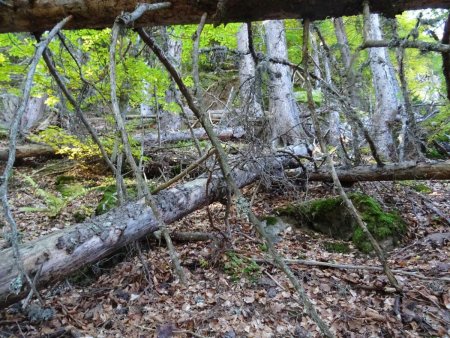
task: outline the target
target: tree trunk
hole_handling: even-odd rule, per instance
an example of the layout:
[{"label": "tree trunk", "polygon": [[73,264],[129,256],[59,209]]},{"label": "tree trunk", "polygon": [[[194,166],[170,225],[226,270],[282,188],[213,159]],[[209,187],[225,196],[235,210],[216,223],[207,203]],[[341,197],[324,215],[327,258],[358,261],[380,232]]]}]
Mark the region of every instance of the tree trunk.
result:
[{"label": "tree trunk", "polygon": [[[20,125],[20,129],[22,133],[27,133],[39,123],[43,118],[46,106],[45,101],[47,97],[45,95],[41,97],[31,97],[26,109]],[[20,98],[14,95],[4,94],[1,96],[2,100],[0,108],[0,120],[7,126],[9,126],[20,102]]]},{"label": "tree trunk", "polygon": [[[369,62],[372,74],[372,78],[375,91],[376,103],[375,110],[372,119],[374,140],[381,154],[385,157],[392,160],[397,158],[395,142],[394,141],[393,129],[396,117],[400,110],[402,103],[398,97],[400,93],[400,88],[394,73],[394,69],[388,54],[388,48],[371,48],[369,51]],[[366,38],[373,40],[383,40],[380,24],[380,20],[379,16],[375,14],[371,14],[369,20],[366,20]]]},{"label": "tree trunk", "polygon": [[244,116],[251,118],[260,118],[263,116],[263,112],[260,101],[260,95],[258,95],[258,90],[256,80],[256,67],[255,62],[249,48],[249,38],[247,24],[242,24],[237,34],[237,47],[240,54],[239,67],[240,95],[241,101],[241,106],[244,110]]},{"label": "tree trunk", "polygon": [[[214,23],[219,18],[221,22],[246,22],[270,19],[307,18],[314,20],[326,19],[328,17],[335,17],[355,15],[359,14],[361,6],[361,0],[344,0],[331,2],[327,0],[318,0],[314,1],[306,0],[226,0],[226,6],[226,15],[215,16],[220,3],[225,3],[223,0],[172,0],[170,9],[145,13],[134,25],[135,27],[152,25],[197,24],[204,12],[208,13],[208,23]],[[136,0],[36,0],[1,0],[0,5],[0,32],[14,32],[23,31],[32,32],[48,30],[61,19],[69,14],[73,15],[73,20],[67,25],[67,29],[94,28],[112,27],[115,18],[123,12],[132,12],[140,1]],[[383,13],[388,16],[392,16],[406,10],[429,8],[450,8],[450,0],[392,0],[390,1],[371,1],[371,8],[374,13]]]},{"label": "tree trunk", "polygon": [[[161,143],[177,142],[182,141],[188,141],[192,140],[192,134],[188,131],[181,131],[177,132],[171,131],[166,133],[161,133]],[[219,138],[224,141],[232,139],[238,139],[243,137],[245,133],[242,127],[237,127],[235,128],[223,128],[215,130],[216,133]],[[157,133],[149,133],[144,136],[144,143],[148,145],[157,145],[158,137]],[[208,139],[207,135],[203,128],[197,128],[193,130],[194,134],[197,139],[204,140]],[[140,142],[142,139],[141,135],[134,138]]]},{"label": "tree trunk", "polygon": [[[383,167],[373,166],[365,166],[355,167],[351,169],[336,169],[340,181],[343,183],[353,183],[361,181],[389,181],[412,180],[445,180],[450,179],[450,161],[445,162],[427,163],[405,162],[401,164],[388,164]],[[308,181],[331,181],[332,179],[329,172],[308,172]]]},{"label": "tree trunk", "polygon": [[[269,108],[272,146],[286,146],[292,144],[298,144],[302,142],[300,120],[300,113],[293,94],[293,88],[291,80],[291,71],[289,67],[285,65],[272,62],[268,64],[269,78],[268,88],[269,96]],[[267,51],[267,57],[276,59],[288,60],[287,48],[285,31],[283,21],[275,20],[263,22],[265,30],[265,39]]]},{"label": "tree trunk", "polygon": [[[30,145],[17,146],[16,151],[16,159],[22,159],[31,157],[48,156],[55,156],[55,152],[53,148],[47,145],[41,144],[28,144]],[[0,148],[0,161],[7,161],[9,151],[8,148]]]},{"label": "tree trunk", "polygon": [[[143,201],[136,201],[115,209],[107,213],[61,231],[56,232],[35,241],[23,244],[20,247],[26,271],[32,278],[40,270],[40,276],[36,283],[38,288],[46,286],[74,272],[83,266],[93,263],[122,247],[156,230],[158,222],[154,216],[149,206]],[[169,224],[202,207],[218,199],[226,194],[222,176],[214,174],[211,180],[207,178],[200,178],[174,188],[158,193],[155,197],[163,222]],[[9,305],[23,298],[29,292],[28,285],[24,285],[21,291],[16,295],[10,290],[10,285],[19,274],[12,249],[0,250],[0,307]],[[235,168],[232,174],[234,179],[240,188],[254,181],[265,166],[275,171],[282,169],[282,165],[291,162],[290,157],[286,157],[282,160],[271,157],[257,163],[247,162],[239,168]]]}]

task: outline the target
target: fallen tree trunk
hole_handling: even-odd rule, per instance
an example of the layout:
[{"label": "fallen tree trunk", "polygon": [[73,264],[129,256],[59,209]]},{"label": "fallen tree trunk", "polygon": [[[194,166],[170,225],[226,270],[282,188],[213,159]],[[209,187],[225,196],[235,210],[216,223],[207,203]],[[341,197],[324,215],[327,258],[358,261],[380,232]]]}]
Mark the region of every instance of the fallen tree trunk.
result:
[{"label": "fallen tree trunk", "polygon": [[[180,131],[176,132],[161,133],[161,143],[171,143],[175,142],[192,140],[191,132],[187,131]],[[245,131],[241,128],[222,128],[215,131],[218,137],[223,141],[227,141],[233,139],[237,139],[241,138],[245,135]],[[143,138],[145,144],[157,144],[158,138],[158,134],[153,132],[146,134]],[[195,137],[200,140],[205,140],[209,138],[203,128],[197,128],[193,129]],[[136,136],[134,137],[137,141],[141,142],[143,136]]]},{"label": "fallen tree trunk", "polygon": [[[53,148],[47,145],[39,144],[29,144],[27,145],[17,146],[16,151],[16,159],[20,159],[32,157],[47,156],[55,156],[55,152]],[[0,161],[6,161],[8,158],[8,152],[9,154],[8,148],[0,148]]]},{"label": "fallen tree trunk", "polygon": [[[43,144],[28,144],[28,145],[17,146],[16,159],[20,159],[44,156],[51,157],[56,155],[55,150],[50,146]],[[173,132],[163,133],[161,136],[161,143],[170,143],[193,140],[189,131],[180,131],[178,132]],[[224,128],[217,131],[218,137],[223,141],[242,138],[245,134],[242,128]],[[156,145],[158,138],[157,133],[149,133],[144,136],[144,143],[147,145]],[[205,132],[202,128],[194,129],[194,134],[198,140],[206,140],[208,138]],[[8,157],[8,148],[0,148],[0,161],[5,161]],[[142,138],[141,136],[135,136],[135,139],[139,142],[141,142]]]},{"label": "fallen tree trunk", "polygon": [[[20,245],[20,249],[25,269],[32,279],[40,271],[36,287],[42,287],[61,279],[85,265],[95,262],[129,243],[134,241],[158,229],[156,220],[150,208],[142,201],[136,201],[115,209],[105,214],[31,242]],[[198,209],[216,200],[221,196],[226,196],[220,175],[214,175],[209,184],[207,178],[200,178],[193,181],[159,193],[155,197],[164,223],[169,224]],[[18,271],[12,249],[0,250],[0,308],[9,305],[23,298],[29,291],[28,285],[24,285],[16,295],[11,288],[18,276]],[[254,181],[262,170],[269,168],[276,171],[281,170],[283,162],[288,163],[289,158],[279,159],[271,157],[256,163],[248,163],[233,171],[234,178],[240,187],[247,185]]]},{"label": "fallen tree trunk", "polygon": [[[337,169],[337,173],[340,181],[343,183],[352,183],[362,181],[385,181],[408,180],[445,180],[450,179],[450,161],[444,161],[446,162],[426,163],[421,163],[411,162],[399,164],[388,164],[383,167],[371,166],[364,166],[347,169]],[[330,173],[323,171],[308,173],[307,178],[310,181],[331,181],[332,179]]]},{"label": "fallen tree trunk", "polygon": [[[314,20],[324,19],[328,17],[337,17],[355,15],[359,14],[362,6],[360,0],[344,0],[331,2],[324,0],[229,0],[172,0],[170,8],[154,12],[145,13],[133,26],[188,24],[195,24],[199,22],[202,14],[206,12],[209,23],[242,22],[270,19],[307,18]],[[132,12],[140,1],[134,0],[32,0],[1,0],[0,5],[0,32],[16,32],[23,31],[32,32],[48,30],[64,17],[72,14],[73,20],[67,25],[66,29],[99,28],[112,27],[115,18],[123,12]],[[391,0],[389,1],[371,1],[371,11],[390,16],[409,10],[428,8],[450,8],[450,0]]]},{"label": "fallen tree trunk", "polygon": [[[85,265],[95,262],[122,247],[158,229],[156,221],[149,207],[142,201],[137,201],[115,209],[103,215],[31,242],[22,244],[20,248],[26,270],[31,277],[41,270],[37,286],[42,287],[61,279]],[[206,178],[201,178],[162,192],[155,196],[164,222],[169,224],[202,207],[226,195],[220,174],[215,175],[208,186]],[[450,179],[450,161],[431,164],[387,165],[383,168],[365,167],[348,170],[338,170],[338,174],[343,182],[352,182],[369,180],[422,179]],[[23,298],[29,290],[27,284],[16,294],[10,290],[10,286],[18,276],[18,272],[12,250],[8,249],[0,250],[0,307],[9,305]],[[255,181],[263,170],[277,172],[291,162],[289,157],[269,157],[256,162],[249,162],[234,170],[233,175],[240,188]],[[329,173],[310,173],[309,180],[316,181],[330,180]]]}]

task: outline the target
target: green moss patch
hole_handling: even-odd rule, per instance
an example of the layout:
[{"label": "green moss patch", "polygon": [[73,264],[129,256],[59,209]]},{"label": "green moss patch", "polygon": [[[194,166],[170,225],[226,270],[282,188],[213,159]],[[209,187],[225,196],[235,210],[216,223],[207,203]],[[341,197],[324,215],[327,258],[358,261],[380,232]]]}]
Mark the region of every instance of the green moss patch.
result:
[{"label": "green moss patch", "polygon": [[[328,235],[336,239],[345,240],[351,240],[358,249],[367,253],[373,250],[372,246],[363,232],[358,226],[344,204],[341,197],[334,197],[332,198],[320,199],[299,204],[290,205],[277,210],[278,214],[289,218],[294,225],[301,226],[306,226],[314,230]],[[352,193],[349,197],[361,215],[369,230],[382,246],[389,249],[397,243],[405,232],[406,228],[405,224],[399,215],[394,212],[385,212],[377,201],[373,197],[358,193]]]},{"label": "green moss patch", "polygon": [[324,245],[326,251],[336,253],[348,253],[351,251],[350,248],[348,244],[344,242],[325,242]]}]

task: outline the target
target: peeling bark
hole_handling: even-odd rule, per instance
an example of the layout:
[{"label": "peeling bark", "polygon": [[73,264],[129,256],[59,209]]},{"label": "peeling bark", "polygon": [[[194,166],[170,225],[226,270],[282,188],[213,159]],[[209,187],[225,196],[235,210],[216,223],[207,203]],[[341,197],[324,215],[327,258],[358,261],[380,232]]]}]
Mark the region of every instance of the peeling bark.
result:
[{"label": "peeling bark", "polygon": [[[25,269],[32,278],[41,268],[40,277],[36,285],[39,289],[63,278],[83,266],[93,263],[120,248],[158,229],[158,221],[153,214],[150,207],[140,200],[115,209],[105,214],[31,242],[20,245],[20,249]],[[202,207],[218,199],[225,194],[222,176],[215,174],[208,185],[208,178],[200,178],[171,189],[162,192],[154,196],[158,208],[164,223],[169,224]],[[0,307],[9,305],[23,298],[29,291],[27,284],[16,296],[10,289],[10,284],[19,274],[12,249],[0,250]],[[273,159],[256,163],[248,163],[233,171],[233,176],[239,188],[253,182],[264,168],[271,168],[275,171],[281,170],[283,160]],[[290,160],[285,158],[285,162]]]}]

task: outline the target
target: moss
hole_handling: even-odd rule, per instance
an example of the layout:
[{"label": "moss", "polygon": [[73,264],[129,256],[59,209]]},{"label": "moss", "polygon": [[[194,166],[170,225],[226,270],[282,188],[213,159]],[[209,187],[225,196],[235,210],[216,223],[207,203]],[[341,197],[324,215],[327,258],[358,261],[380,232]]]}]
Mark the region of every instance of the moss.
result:
[{"label": "moss", "polygon": [[425,184],[423,183],[419,183],[415,181],[411,180],[407,181],[400,182],[400,185],[408,187],[420,193],[424,193],[427,194],[432,192],[433,190]]},{"label": "moss", "polygon": [[267,227],[268,226],[274,225],[278,223],[278,221],[277,217],[273,216],[267,216],[262,219],[266,222]]},{"label": "moss", "polygon": [[[363,232],[357,225],[355,221],[343,204],[342,198],[338,197],[320,199],[300,204],[294,204],[278,209],[277,212],[282,216],[287,216],[299,225],[306,225],[317,231],[327,234],[335,238],[345,240],[351,239],[357,248],[364,252],[368,252],[372,251],[372,246]],[[383,241],[392,237],[394,244],[399,240],[406,230],[405,224],[399,215],[394,212],[385,212],[377,201],[372,197],[359,193],[351,193],[349,196],[370,231],[377,241]]]},{"label": "moss", "polygon": [[341,242],[325,242],[324,245],[325,249],[329,252],[340,253],[349,253],[350,251],[349,245],[347,243]]},{"label": "moss", "polygon": [[[366,224],[368,229],[375,238],[376,240],[381,241],[391,237],[392,237],[396,243],[406,231],[406,225],[399,215],[395,212],[385,212],[374,198],[363,194],[358,194],[356,193],[349,196],[360,213],[363,220]],[[360,227],[359,227],[354,230],[352,240],[357,248],[364,252],[369,252],[373,250],[372,246]]]}]

